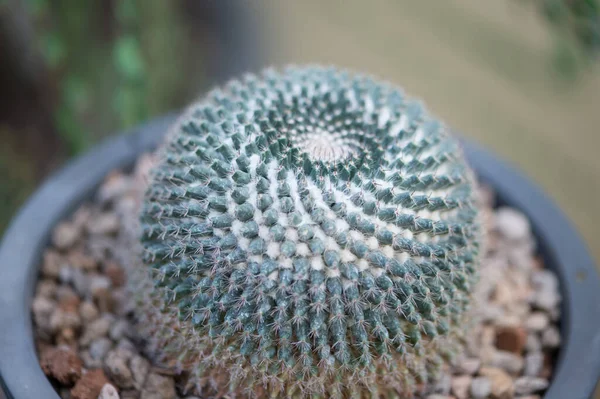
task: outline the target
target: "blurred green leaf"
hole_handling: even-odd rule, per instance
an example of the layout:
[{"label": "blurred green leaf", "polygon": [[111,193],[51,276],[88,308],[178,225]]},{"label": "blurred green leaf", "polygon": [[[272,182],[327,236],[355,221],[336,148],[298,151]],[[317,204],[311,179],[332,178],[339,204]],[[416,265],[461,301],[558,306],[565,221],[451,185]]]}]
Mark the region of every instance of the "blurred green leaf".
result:
[{"label": "blurred green leaf", "polygon": [[133,81],[142,80],[144,76],[144,67],[140,49],[139,42],[133,35],[127,35],[117,39],[114,51],[114,60],[115,66],[118,72],[127,79]]},{"label": "blurred green leaf", "polygon": [[49,32],[43,35],[42,42],[43,40],[42,50],[49,67],[54,68],[58,67],[66,58],[67,51],[64,43],[57,32]]}]

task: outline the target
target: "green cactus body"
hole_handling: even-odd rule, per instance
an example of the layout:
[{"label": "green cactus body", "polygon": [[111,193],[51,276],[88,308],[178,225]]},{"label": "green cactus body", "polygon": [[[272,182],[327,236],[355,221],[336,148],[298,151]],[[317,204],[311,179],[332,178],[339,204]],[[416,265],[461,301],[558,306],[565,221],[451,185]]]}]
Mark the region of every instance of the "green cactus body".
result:
[{"label": "green cactus body", "polygon": [[197,390],[207,395],[295,397],[365,397],[410,395],[416,388],[433,380],[436,370],[450,359],[460,344],[482,244],[474,182],[455,138],[417,103],[404,97],[400,90],[366,76],[324,67],[289,67],[281,71],[271,69],[230,82],[190,107],[173,128],[153,169],[141,211],[142,271],[135,282],[139,296],[139,314],[157,360],[186,371]]}]

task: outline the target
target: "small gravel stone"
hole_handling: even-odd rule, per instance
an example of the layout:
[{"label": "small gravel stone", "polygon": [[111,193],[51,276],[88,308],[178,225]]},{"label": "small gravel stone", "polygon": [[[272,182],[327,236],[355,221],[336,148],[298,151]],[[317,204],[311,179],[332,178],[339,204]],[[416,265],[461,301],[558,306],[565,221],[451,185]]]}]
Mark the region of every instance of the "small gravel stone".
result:
[{"label": "small gravel stone", "polygon": [[123,268],[114,262],[110,262],[105,266],[104,272],[109,279],[114,287],[120,287],[124,285],[126,277]]},{"label": "small gravel stone", "polygon": [[532,352],[534,353],[529,353],[525,356],[524,375],[529,376],[538,376],[541,372],[543,368],[544,358],[543,354],[540,352]]},{"label": "small gravel stone", "polygon": [[87,254],[80,250],[75,250],[77,251],[72,251],[67,254],[68,261],[72,268],[79,269],[83,271],[88,272],[94,271],[97,267],[97,261],[91,256]]},{"label": "small gravel stone", "polygon": [[542,331],[547,328],[550,322],[548,315],[542,312],[534,312],[529,316],[525,322],[525,325],[527,329],[534,332],[538,332]]},{"label": "small gravel stone", "polygon": [[54,279],[58,278],[60,273],[63,260],[61,256],[56,251],[52,250],[46,250],[43,255],[43,260],[42,267],[41,271],[43,276],[47,278]]},{"label": "small gravel stone", "polygon": [[525,347],[528,352],[539,352],[542,348],[541,340],[540,339],[537,334],[532,333],[527,336],[527,339]]},{"label": "small gravel stone", "polygon": [[513,353],[505,351],[496,351],[493,355],[491,360],[490,365],[504,370],[511,374],[516,374],[520,372],[524,365],[524,361],[523,358]]},{"label": "small gravel stone", "polygon": [[426,399],[455,399],[454,396],[451,396],[439,394],[437,394],[427,395]]},{"label": "small gravel stone", "polygon": [[547,380],[543,378],[539,378],[526,376],[525,377],[521,377],[515,380],[514,385],[515,389],[515,393],[519,395],[526,395],[535,393],[543,390],[547,388],[549,384]]},{"label": "small gravel stone", "polygon": [[451,391],[454,396],[458,399],[468,399],[469,389],[473,378],[469,375],[460,375],[458,376],[454,376],[451,383]]},{"label": "small gravel stone", "polygon": [[133,387],[133,376],[131,371],[127,365],[129,358],[129,354],[122,350],[117,349],[109,352],[104,361],[105,369],[111,380],[115,382],[118,387],[125,389]]},{"label": "small gravel stone", "polygon": [[483,367],[479,373],[482,376],[488,377],[490,381],[491,385],[491,390],[492,394],[495,399],[512,399],[514,392],[513,381],[511,377],[503,370],[498,368],[490,367]]},{"label": "small gravel stone", "polygon": [[71,399],[97,399],[104,385],[109,383],[107,377],[101,369],[95,369],[97,370],[92,370],[83,375],[71,391]]},{"label": "small gravel stone", "polygon": [[113,341],[117,342],[121,339],[124,338],[131,329],[132,328],[129,323],[125,320],[118,320],[111,328],[109,332],[109,336]]},{"label": "small gravel stone", "polygon": [[40,361],[41,367],[45,374],[55,379],[65,385],[70,386],[76,382],[81,377],[82,367],[82,362],[74,351],[69,348],[60,347],[46,350],[42,355]]},{"label": "small gravel stone", "polygon": [[98,399],[120,399],[117,389],[112,385],[110,384],[105,384],[102,388],[100,394],[99,393]]},{"label": "small gravel stone", "polygon": [[523,328],[519,327],[504,327],[496,329],[496,347],[501,350],[517,354],[521,354],[525,346],[527,338],[527,333]]},{"label": "small gravel stone", "polygon": [[93,321],[98,318],[99,312],[96,305],[89,301],[85,301],[80,304],[79,313],[81,317],[83,322],[87,324]]},{"label": "small gravel stone", "polygon": [[74,277],[73,269],[69,266],[63,266],[59,271],[58,275],[58,279],[61,284],[69,284],[73,281]]},{"label": "small gravel stone", "polygon": [[107,336],[113,321],[113,317],[107,314],[106,314],[101,317],[95,320],[91,323],[85,326],[84,332],[79,342],[81,346],[86,346],[90,345],[92,341],[102,337]]},{"label": "small gravel stone", "polygon": [[89,352],[93,359],[102,360],[106,355],[112,346],[112,341],[107,338],[100,338],[95,340],[91,343],[89,348]]},{"label": "small gravel stone", "polygon": [[478,377],[473,379],[470,389],[471,397],[474,399],[483,399],[488,397],[491,392],[492,387],[490,379],[487,377]]},{"label": "small gravel stone", "polygon": [[500,234],[511,241],[519,241],[527,239],[530,233],[530,223],[524,214],[511,208],[506,207],[502,207],[496,210],[496,226]]},{"label": "small gravel stone", "polygon": [[165,376],[155,373],[150,373],[147,377],[140,399],[175,399],[176,397],[175,383],[172,377]]},{"label": "small gravel stone", "polygon": [[51,334],[53,329],[51,326],[50,319],[56,307],[56,302],[47,298],[43,296],[37,296],[33,301],[32,306],[32,310],[35,322],[38,328],[45,333]]},{"label": "small gravel stone", "polygon": [[82,352],[80,352],[80,356],[86,369],[95,369],[102,368],[103,364],[103,363],[102,359],[99,359],[93,358],[89,351],[90,350],[86,350]]},{"label": "small gravel stone", "polygon": [[92,275],[89,280],[89,288],[90,292],[94,298],[98,297],[100,291],[104,291],[108,290],[111,286],[111,281],[108,277],[100,275]]},{"label": "small gravel stone", "polygon": [[561,341],[560,333],[556,327],[549,327],[543,332],[542,337],[542,346],[549,348],[555,348],[560,345]]},{"label": "small gravel stone", "polygon": [[120,226],[119,219],[117,215],[111,212],[107,212],[101,214],[97,216],[87,225],[87,229],[91,234],[102,235],[109,235],[113,234],[117,232]]},{"label": "small gravel stone", "polygon": [[143,386],[151,366],[149,361],[143,357],[138,355],[134,355],[130,361],[130,367],[133,376],[134,386],[136,389],[141,390]]},{"label": "small gravel stone", "polygon": [[474,375],[477,371],[481,365],[481,360],[477,358],[463,358],[457,365],[457,370],[462,374]]},{"label": "small gravel stone", "polygon": [[61,250],[65,250],[71,247],[75,244],[77,240],[80,236],[80,229],[75,225],[69,222],[61,222],[54,230],[52,236],[52,241],[55,247]]},{"label": "small gravel stone", "polygon": [[50,317],[50,327],[52,331],[57,332],[69,328],[73,328],[75,329],[81,327],[81,319],[78,313],[64,310],[57,306]]},{"label": "small gravel stone", "polygon": [[80,269],[72,269],[72,283],[75,289],[80,296],[84,298],[90,297],[89,282],[88,275]]},{"label": "small gravel stone", "polygon": [[36,288],[36,292],[35,297],[44,297],[48,299],[53,299],[56,293],[57,285],[55,281],[47,279],[42,279],[38,284]]}]

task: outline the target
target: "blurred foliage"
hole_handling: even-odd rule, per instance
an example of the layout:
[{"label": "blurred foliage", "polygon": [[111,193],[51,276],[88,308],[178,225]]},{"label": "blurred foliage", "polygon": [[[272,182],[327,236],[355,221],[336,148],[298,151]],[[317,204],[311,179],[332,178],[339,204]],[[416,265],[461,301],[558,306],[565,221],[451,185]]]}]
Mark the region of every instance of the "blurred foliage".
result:
[{"label": "blurred foliage", "polygon": [[[9,90],[5,88],[3,102],[11,104],[11,110],[3,113],[0,122],[4,126],[0,140],[0,235],[17,207],[49,171],[70,157],[81,153],[109,134],[123,131],[153,117],[182,107],[194,97],[205,83],[205,62],[214,50],[204,44],[211,43],[211,31],[189,11],[195,0],[0,0],[0,47],[8,49],[0,59],[9,60],[12,67],[0,68],[2,82],[14,82]],[[8,91],[20,93],[18,105],[7,96]],[[34,73],[22,73],[33,60],[41,64],[30,68]],[[45,149],[42,142],[59,143]],[[34,101],[30,92],[39,97]],[[13,143],[23,141],[17,148]],[[24,131],[29,135],[25,141]]]},{"label": "blurred foliage", "polygon": [[562,76],[571,78],[576,76],[580,68],[595,63],[600,55],[600,0],[533,0],[536,4],[545,19],[552,28],[555,37],[554,64]]},{"label": "blurred foliage", "polygon": [[[194,47],[188,35],[180,2],[159,0],[121,0],[117,1],[99,0],[76,1],[70,0],[27,0],[28,10],[33,19],[38,45],[55,83],[57,94],[57,108],[54,115],[58,132],[62,137],[72,155],[84,150],[107,133],[131,127],[152,116],[179,107],[188,99],[197,83],[181,79],[182,74],[192,66],[198,64],[198,53],[188,50]],[[196,72],[193,76],[199,80],[203,74]]]}]

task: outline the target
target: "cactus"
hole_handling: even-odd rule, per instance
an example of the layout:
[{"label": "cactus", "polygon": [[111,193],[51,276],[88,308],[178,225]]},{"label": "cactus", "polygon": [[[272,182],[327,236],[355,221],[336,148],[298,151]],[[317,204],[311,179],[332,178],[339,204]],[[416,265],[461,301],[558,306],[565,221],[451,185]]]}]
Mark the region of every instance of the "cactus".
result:
[{"label": "cactus", "polygon": [[482,241],[474,176],[463,158],[458,141],[418,103],[405,97],[400,89],[371,77],[335,68],[290,66],[282,70],[270,69],[233,80],[190,107],[176,123],[158,153],[140,208],[139,242],[142,253],[133,284],[141,326],[157,362],[188,373],[188,384],[205,396],[252,397],[402,397],[434,380],[436,371],[453,359],[462,345]]}]

